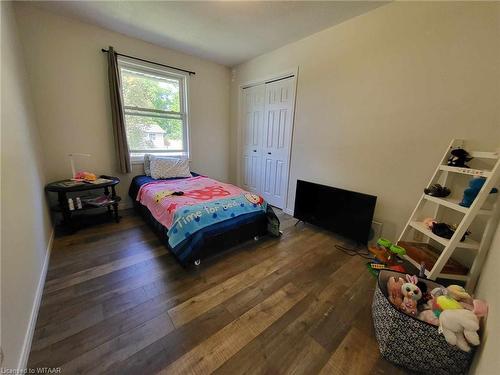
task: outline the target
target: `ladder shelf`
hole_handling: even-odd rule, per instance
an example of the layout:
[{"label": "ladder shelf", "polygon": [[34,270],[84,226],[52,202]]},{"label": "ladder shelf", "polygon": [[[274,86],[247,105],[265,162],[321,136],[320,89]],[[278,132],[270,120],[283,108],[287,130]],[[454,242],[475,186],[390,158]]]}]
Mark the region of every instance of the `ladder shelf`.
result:
[{"label": "ladder shelf", "polygon": [[[417,204],[405,226],[398,240],[398,244],[409,246],[412,250],[406,254],[406,259],[419,269],[421,260],[425,262],[425,274],[430,279],[443,278],[464,281],[469,292],[474,289],[499,219],[499,204],[495,203],[492,208],[483,206],[500,176],[500,152],[473,151],[468,154],[475,159],[488,159],[486,166],[492,165],[489,170],[450,166],[446,164],[451,150],[458,147],[464,148],[465,142],[461,140],[453,140],[448,147],[429,182],[428,187],[442,178],[445,185],[449,180],[449,173],[484,178],[484,184],[469,208],[460,206],[458,200],[451,198],[440,198],[422,194]],[[463,215],[451,239],[444,238],[435,234],[421,221],[423,213],[421,212],[425,202],[435,203],[435,217],[438,216],[440,208],[448,208]],[[477,216],[484,216],[485,223],[481,238],[477,240],[467,237],[464,241],[460,241],[474,220]],[[470,251],[474,258],[470,267],[462,266],[451,257],[458,248]],[[412,230],[428,239],[422,243],[409,242],[404,239]],[[427,241],[433,240],[444,248],[440,250],[433,247]],[[495,200],[498,201],[499,194],[495,194]],[[466,188],[463,185],[460,189]]]},{"label": "ladder shelf", "polygon": [[[466,214],[469,210],[469,208],[468,207],[464,207],[459,205],[458,200],[453,200],[451,199],[434,197],[429,195],[424,194],[423,197],[425,200],[441,205],[462,213]],[[478,211],[478,215],[483,215],[487,216],[493,214],[493,211],[488,209],[481,209]]]}]

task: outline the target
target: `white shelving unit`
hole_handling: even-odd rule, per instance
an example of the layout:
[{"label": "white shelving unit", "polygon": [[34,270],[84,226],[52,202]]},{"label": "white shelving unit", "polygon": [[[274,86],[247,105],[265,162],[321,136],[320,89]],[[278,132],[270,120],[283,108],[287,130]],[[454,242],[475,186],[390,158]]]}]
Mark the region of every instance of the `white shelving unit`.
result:
[{"label": "white shelving unit", "polygon": [[[432,240],[439,244],[441,248],[431,269],[426,269],[425,273],[429,279],[444,278],[465,281],[467,291],[473,292],[492,239],[499,217],[499,209],[498,198],[499,194],[495,194],[497,200],[490,209],[482,208],[491,190],[498,181],[500,174],[500,152],[469,151],[470,155],[476,160],[486,159],[491,164],[491,169],[479,169],[455,167],[446,165],[451,150],[458,147],[467,148],[463,140],[453,140],[440,161],[428,185],[429,186],[439,181],[445,185],[450,181],[450,174],[459,174],[474,177],[482,177],[486,179],[479,193],[470,207],[459,206],[459,200],[450,198],[438,198],[423,194],[418,202],[397,242],[403,242],[412,230],[427,239],[421,245],[429,245],[429,241]],[[428,229],[422,221],[423,206],[427,201],[435,204],[435,215],[442,208],[452,210],[462,215],[461,220],[453,236],[449,239],[438,236]],[[474,258],[467,275],[441,272],[455,251],[460,248],[472,252]],[[474,220],[477,216],[484,216],[485,222],[481,238],[478,242],[468,237],[464,242],[460,241]],[[420,267],[419,261],[407,255],[406,259],[416,267]],[[463,190],[467,187],[463,185],[450,188]]]}]

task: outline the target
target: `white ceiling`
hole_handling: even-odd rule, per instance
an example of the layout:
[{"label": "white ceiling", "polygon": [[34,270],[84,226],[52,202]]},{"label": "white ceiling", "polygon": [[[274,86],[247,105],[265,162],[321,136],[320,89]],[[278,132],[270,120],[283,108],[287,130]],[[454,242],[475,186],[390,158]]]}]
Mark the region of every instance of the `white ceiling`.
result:
[{"label": "white ceiling", "polygon": [[72,17],[133,37],[217,62],[229,66],[233,66],[257,56],[371,10],[387,2],[377,1],[247,1],[108,1],[48,1],[32,3],[49,11]]}]

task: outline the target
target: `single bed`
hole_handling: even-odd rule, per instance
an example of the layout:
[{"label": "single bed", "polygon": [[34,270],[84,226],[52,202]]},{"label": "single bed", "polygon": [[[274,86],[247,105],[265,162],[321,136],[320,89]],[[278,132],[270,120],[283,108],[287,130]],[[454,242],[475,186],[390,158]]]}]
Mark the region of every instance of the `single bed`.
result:
[{"label": "single bed", "polygon": [[[201,260],[245,242],[265,235],[269,233],[279,235],[279,221],[271,207],[263,202],[246,202],[244,196],[247,195],[246,199],[253,199],[246,194],[236,195],[241,189],[231,185],[222,183],[192,172],[192,178],[173,178],[156,180],[146,175],[140,175],[133,178],[129,190],[129,195],[134,202],[135,207],[160,237],[162,241],[182,265],[199,264]],[[216,196],[209,200],[199,196],[205,185],[211,186],[217,184],[216,193],[221,194],[220,190],[224,191],[228,190],[232,193],[225,196]],[[190,224],[198,225],[191,233],[186,230],[181,237],[177,230],[189,218],[193,219]],[[205,219],[203,215],[210,216],[210,220],[217,215],[211,211],[219,208],[220,213],[228,214],[226,218],[221,216],[212,225],[209,221],[201,225]],[[181,201],[188,204],[172,209],[174,213],[167,218],[164,213]],[[238,204],[242,204],[236,208],[241,210],[245,209],[252,212],[230,211]],[[183,191],[182,196],[171,195],[171,191]],[[195,210],[199,199],[203,209]],[[197,184],[202,186],[202,189],[193,189]],[[265,207],[257,206],[262,203]]]}]

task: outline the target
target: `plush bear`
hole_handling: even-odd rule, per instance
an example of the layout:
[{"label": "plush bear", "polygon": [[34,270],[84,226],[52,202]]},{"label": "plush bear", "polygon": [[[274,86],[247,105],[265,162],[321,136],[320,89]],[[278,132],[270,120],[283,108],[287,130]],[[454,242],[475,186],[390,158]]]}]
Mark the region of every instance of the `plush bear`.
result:
[{"label": "plush bear", "polygon": [[[464,192],[462,200],[459,204],[464,207],[470,207],[476,197],[479,193],[486,180],[485,178],[481,177],[474,177],[469,182],[469,186]],[[489,193],[497,193],[498,191],[495,187]]]},{"label": "plush bear", "polygon": [[457,347],[466,352],[470,351],[470,345],[476,346],[480,344],[479,336],[477,332],[479,329],[479,319],[472,311],[464,309],[457,309],[453,310],[444,310],[439,317],[439,333],[442,333],[449,344]]},{"label": "plush bear", "polygon": [[469,168],[469,166],[465,164],[467,162],[471,160],[472,160],[472,158],[467,151],[461,148],[458,148],[451,151],[451,155],[448,160],[447,164],[448,166],[459,167]]},{"label": "plush bear", "polygon": [[396,277],[390,277],[388,280],[387,285],[388,297],[390,302],[394,305],[398,307],[402,304],[403,300],[403,298],[402,287],[404,283],[404,278],[403,280],[400,276],[396,281]]}]

